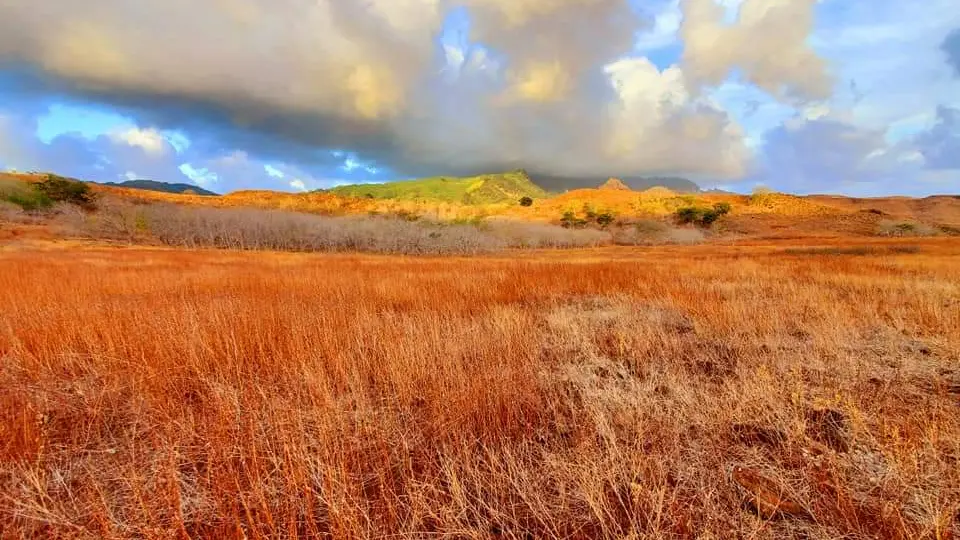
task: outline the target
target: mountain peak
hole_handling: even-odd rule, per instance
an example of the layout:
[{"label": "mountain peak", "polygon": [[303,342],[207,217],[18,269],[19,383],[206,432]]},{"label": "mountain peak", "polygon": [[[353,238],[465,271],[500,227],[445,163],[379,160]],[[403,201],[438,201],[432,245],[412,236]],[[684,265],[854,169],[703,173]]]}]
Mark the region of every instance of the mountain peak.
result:
[{"label": "mountain peak", "polygon": [[618,178],[611,177],[603,184],[598,189],[605,190],[613,190],[628,191],[632,191],[630,187],[626,185],[623,181]]}]

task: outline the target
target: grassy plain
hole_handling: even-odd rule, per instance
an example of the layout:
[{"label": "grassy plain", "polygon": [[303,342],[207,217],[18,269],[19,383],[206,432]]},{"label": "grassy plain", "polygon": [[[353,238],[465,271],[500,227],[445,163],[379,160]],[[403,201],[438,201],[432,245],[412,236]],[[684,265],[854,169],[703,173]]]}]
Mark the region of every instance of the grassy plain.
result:
[{"label": "grassy plain", "polygon": [[73,246],[0,250],[0,538],[931,538],[956,538],[960,503],[960,245],[952,238],[794,241],[516,253],[467,259]]}]

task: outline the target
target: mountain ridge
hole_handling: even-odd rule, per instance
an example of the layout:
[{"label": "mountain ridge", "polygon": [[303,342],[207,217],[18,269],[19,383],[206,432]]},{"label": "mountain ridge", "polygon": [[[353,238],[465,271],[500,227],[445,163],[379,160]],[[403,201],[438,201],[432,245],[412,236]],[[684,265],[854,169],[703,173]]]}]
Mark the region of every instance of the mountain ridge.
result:
[{"label": "mountain ridge", "polygon": [[167,193],[190,194],[205,196],[220,196],[219,194],[192,184],[180,183],[172,183],[150,180],[139,179],[120,182],[102,182],[98,184],[114,187],[152,191]]}]

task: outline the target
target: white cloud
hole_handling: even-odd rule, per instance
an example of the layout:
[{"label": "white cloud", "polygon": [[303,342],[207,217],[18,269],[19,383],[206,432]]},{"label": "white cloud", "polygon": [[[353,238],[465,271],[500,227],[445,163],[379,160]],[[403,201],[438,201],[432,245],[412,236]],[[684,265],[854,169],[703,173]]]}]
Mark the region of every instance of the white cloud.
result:
[{"label": "white cloud", "polygon": [[703,100],[692,101],[684,83],[683,71],[676,65],[661,71],[646,58],[621,59],[606,66],[605,70],[618,97],[618,103],[610,109],[611,119],[610,134],[606,145],[608,159],[626,168],[631,164],[644,163],[647,167],[660,166],[665,170],[681,170],[691,173],[710,174],[717,177],[734,177],[742,174],[747,160],[742,131],[716,105]]},{"label": "white cloud", "polygon": [[302,180],[296,179],[289,183],[290,187],[300,191],[307,191],[307,186]]},{"label": "white cloud", "polygon": [[219,181],[219,176],[214,172],[206,168],[198,168],[188,162],[179,167],[182,173],[198,185],[203,187],[207,187],[211,186]]},{"label": "white cloud", "polygon": [[275,178],[281,179],[285,177],[284,173],[275,167],[269,164],[264,165],[264,170],[270,177]]},{"label": "white cloud", "polygon": [[[817,0],[743,0],[732,4],[729,9],[713,0],[682,0],[681,5],[684,17],[681,27],[681,34],[685,46],[683,60],[688,83],[694,88],[706,85],[720,85],[736,68],[744,79],[781,99],[798,101],[828,98],[832,91],[832,83],[825,60],[810,47],[807,40],[814,27],[814,8]],[[736,22],[728,24],[729,14],[737,7]]]},{"label": "white cloud", "polygon": [[130,128],[117,132],[111,133],[110,136],[116,143],[125,144],[132,147],[138,147],[151,156],[162,156],[166,151],[169,144],[164,136],[158,130],[150,128],[148,129]]},{"label": "white cloud", "polygon": [[[290,181],[326,186],[325,174],[359,180],[393,166],[403,175],[468,172],[517,166],[560,176],[691,174],[711,180],[741,176],[755,160],[785,164],[790,150],[807,152],[816,163],[783,173],[790,186],[815,175],[885,178],[905,164],[915,167],[945,162],[947,154],[931,143],[918,150],[907,149],[934,123],[937,104],[959,106],[960,82],[941,49],[950,30],[960,26],[956,0],[931,0],[920,6],[896,0],[719,0],[315,0],[272,2],[265,0],[141,0],[133,10],[122,0],[45,0],[48,10],[0,0],[0,65],[24,64],[54,83],[57,94],[122,105],[134,124],[100,138],[103,126],[84,140],[53,136],[46,147],[2,133],[34,132],[30,122],[0,131],[0,160],[26,167],[66,165],[112,178],[130,171],[169,179],[180,173],[220,186],[295,188]],[[469,38],[436,41],[449,9],[461,5],[471,10]],[[635,17],[639,7],[651,9],[647,27]],[[654,65],[682,50],[678,65]],[[817,135],[836,144],[824,149],[815,144]]]}]

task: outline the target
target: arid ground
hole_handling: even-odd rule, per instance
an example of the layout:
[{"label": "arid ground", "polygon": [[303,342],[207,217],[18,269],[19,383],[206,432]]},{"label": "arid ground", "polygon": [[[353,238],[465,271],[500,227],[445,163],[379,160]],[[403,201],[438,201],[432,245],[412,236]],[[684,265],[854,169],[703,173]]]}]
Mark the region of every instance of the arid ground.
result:
[{"label": "arid ground", "polygon": [[222,251],[59,243],[0,250],[0,538],[926,538],[944,540],[960,534],[960,245],[954,237],[755,242],[691,246],[627,247],[505,253],[468,258]]}]

